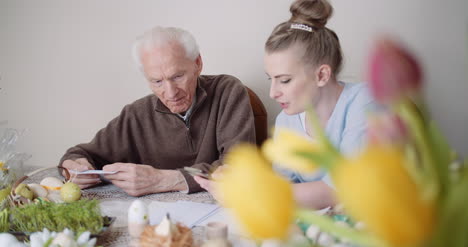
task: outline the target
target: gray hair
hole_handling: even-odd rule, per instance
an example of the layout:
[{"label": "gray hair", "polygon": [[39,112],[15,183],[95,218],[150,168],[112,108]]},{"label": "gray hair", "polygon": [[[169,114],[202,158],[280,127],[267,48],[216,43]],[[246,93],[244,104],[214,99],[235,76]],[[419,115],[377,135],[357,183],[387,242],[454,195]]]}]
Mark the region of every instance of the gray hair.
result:
[{"label": "gray hair", "polygon": [[132,49],[132,55],[134,60],[138,67],[142,67],[140,54],[142,48],[148,48],[169,43],[169,42],[174,41],[178,42],[185,49],[185,53],[186,57],[194,61],[200,54],[198,45],[195,39],[192,34],[185,30],[179,28],[173,27],[166,27],[156,26],[142,35],[137,38],[134,43]]}]

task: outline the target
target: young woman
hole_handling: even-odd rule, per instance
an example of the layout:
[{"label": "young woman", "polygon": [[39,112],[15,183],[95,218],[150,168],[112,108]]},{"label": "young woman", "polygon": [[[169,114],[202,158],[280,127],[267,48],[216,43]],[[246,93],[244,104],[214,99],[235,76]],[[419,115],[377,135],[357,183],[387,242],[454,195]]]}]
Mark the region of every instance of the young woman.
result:
[{"label": "young woman", "polygon": [[[276,118],[275,128],[279,127],[291,129],[313,140],[316,136],[311,128],[309,117],[305,110],[307,106],[313,106],[320,122],[330,139],[339,150],[346,154],[361,147],[365,139],[366,129],[366,112],[374,107],[375,103],[368,92],[366,85],[361,83],[347,83],[336,80],[342,66],[342,54],[339,39],[334,31],[325,26],[334,9],[326,0],[297,0],[290,6],[291,17],[288,21],[281,23],[275,28],[266,42],[264,60],[265,70],[271,82],[270,97],[279,103],[283,110]],[[293,187],[296,200],[300,206],[319,209],[335,204],[333,185],[327,174],[321,171],[311,174],[302,174],[281,168],[275,167],[277,171],[287,177],[294,183]],[[212,185],[209,181],[195,178],[208,191],[212,190]]]}]

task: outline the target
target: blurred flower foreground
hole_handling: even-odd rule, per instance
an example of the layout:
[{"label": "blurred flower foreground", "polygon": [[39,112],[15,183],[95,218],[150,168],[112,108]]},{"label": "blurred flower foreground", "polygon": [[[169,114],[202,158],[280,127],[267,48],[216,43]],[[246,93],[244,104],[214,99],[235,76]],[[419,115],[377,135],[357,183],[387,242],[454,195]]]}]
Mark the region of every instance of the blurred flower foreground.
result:
[{"label": "blurred flower foreground", "polygon": [[[288,130],[281,130],[274,140],[268,140],[261,149],[246,144],[233,148],[225,162],[230,165],[220,182],[220,189],[223,195],[222,203],[231,209],[237,219],[251,237],[259,241],[270,239],[284,240],[283,245],[291,245],[291,226],[298,223],[312,225],[302,229],[309,241],[301,241],[301,246],[333,245],[338,246],[468,246],[468,162],[460,160],[435,125],[429,118],[422,95],[423,75],[417,60],[403,47],[392,39],[382,38],[376,42],[371,52],[368,69],[370,90],[376,101],[386,109],[369,115],[368,143],[360,152],[345,157],[330,143],[316,119],[312,119],[313,128],[318,137],[314,143]],[[298,208],[294,201],[291,184],[275,173],[271,167],[272,162],[300,171],[309,171],[319,168],[327,170],[331,175],[339,202],[344,208],[344,214],[338,216],[347,218],[356,224],[337,224],[332,215],[321,215],[315,211]],[[312,239],[320,231],[328,239]],[[309,113],[315,116],[312,108]]]}]

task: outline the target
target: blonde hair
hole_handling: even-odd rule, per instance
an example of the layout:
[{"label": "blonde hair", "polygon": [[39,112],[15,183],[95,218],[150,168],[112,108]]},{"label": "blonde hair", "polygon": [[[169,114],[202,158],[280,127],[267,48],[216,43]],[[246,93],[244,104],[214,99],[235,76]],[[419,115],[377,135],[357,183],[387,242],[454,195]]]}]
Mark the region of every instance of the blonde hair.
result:
[{"label": "blonde hair", "polygon": [[[326,23],[333,13],[333,8],[327,0],[297,0],[290,6],[291,18],[287,21],[276,26],[266,42],[265,47],[266,52],[270,53],[285,50],[296,44],[301,46],[304,50],[304,54],[302,58],[303,62],[315,66],[326,64],[330,66],[334,77],[341,71],[343,57],[340,44],[338,37],[334,31],[326,27]],[[294,28],[298,26],[303,28]]]}]

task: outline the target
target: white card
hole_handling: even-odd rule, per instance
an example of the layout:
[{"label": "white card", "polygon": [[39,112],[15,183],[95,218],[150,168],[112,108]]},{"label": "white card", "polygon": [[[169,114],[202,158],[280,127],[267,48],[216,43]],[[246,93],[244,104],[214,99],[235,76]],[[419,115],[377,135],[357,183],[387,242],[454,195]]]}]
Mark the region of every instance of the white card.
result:
[{"label": "white card", "polygon": [[78,171],[76,170],[69,170],[71,174],[72,173],[77,175],[94,174],[115,174],[119,171],[111,171],[95,170]]}]

